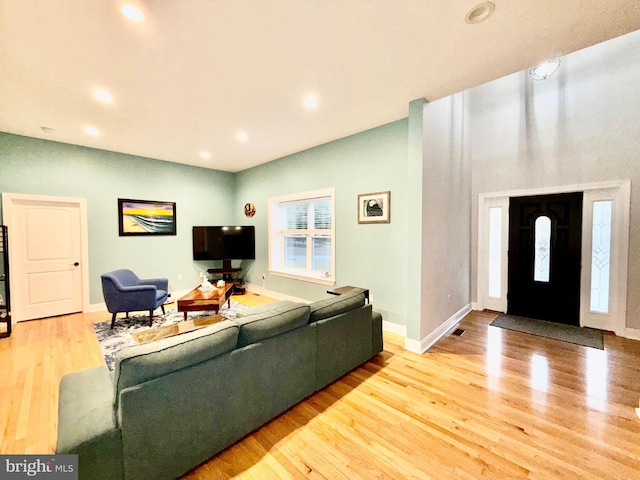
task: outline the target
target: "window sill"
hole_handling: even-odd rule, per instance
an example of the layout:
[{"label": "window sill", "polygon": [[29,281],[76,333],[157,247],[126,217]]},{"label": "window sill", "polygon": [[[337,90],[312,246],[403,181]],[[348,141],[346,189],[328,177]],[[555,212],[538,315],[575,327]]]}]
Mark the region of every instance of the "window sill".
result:
[{"label": "window sill", "polygon": [[273,275],[287,278],[299,280],[314,283],[331,286],[335,286],[335,281],[333,277],[329,278],[325,278],[311,275],[307,275],[296,272],[284,271],[269,270],[269,273]]}]

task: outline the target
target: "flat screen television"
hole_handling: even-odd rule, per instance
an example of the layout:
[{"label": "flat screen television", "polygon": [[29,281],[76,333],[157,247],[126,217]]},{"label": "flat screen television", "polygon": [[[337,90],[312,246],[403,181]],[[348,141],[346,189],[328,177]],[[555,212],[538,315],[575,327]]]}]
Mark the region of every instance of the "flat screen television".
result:
[{"label": "flat screen television", "polygon": [[254,226],[193,226],[193,260],[222,260],[229,265],[231,260],[255,259],[255,230]]}]

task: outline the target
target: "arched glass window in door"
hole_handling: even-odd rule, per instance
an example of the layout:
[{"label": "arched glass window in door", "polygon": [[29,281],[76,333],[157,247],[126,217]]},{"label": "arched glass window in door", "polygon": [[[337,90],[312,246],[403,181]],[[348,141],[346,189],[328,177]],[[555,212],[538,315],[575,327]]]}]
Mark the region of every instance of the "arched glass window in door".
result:
[{"label": "arched glass window in door", "polygon": [[548,216],[541,216],[536,219],[534,229],[534,246],[535,250],[534,263],[534,281],[543,282],[549,282],[550,262],[551,220]]}]

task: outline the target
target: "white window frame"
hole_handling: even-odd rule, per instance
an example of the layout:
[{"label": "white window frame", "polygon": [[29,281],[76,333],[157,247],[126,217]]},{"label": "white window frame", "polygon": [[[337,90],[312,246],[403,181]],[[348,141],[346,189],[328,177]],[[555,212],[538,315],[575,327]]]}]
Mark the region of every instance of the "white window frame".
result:
[{"label": "white window frame", "polygon": [[[335,252],[336,244],[335,225],[336,221],[335,210],[335,188],[324,189],[268,198],[268,207],[269,273],[278,276],[333,286],[335,285]],[[284,268],[284,259],[285,237],[298,234],[311,239],[316,235],[331,236],[331,272],[313,272],[310,268],[312,248],[312,241],[307,241],[307,269]],[[282,230],[283,220],[282,205],[297,202],[302,203],[329,197],[331,201],[331,229],[311,230]]]}]

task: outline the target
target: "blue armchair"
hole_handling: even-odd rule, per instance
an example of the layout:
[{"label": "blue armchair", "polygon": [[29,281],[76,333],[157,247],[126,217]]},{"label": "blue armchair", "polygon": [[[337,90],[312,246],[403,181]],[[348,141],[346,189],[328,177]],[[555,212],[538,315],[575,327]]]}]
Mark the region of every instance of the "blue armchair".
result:
[{"label": "blue armchair", "polygon": [[165,314],[163,305],[168,296],[168,278],[139,279],[135,273],[126,269],[120,269],[101,275],[103,294],[108,311],[112,314],[111,328],[113,328],[117,313],[125,312],[128,318],[129,312],[134,311],[149,310],[150,319],[149,323],[151,327],[153,319],[153,311],[160,306]]}]

